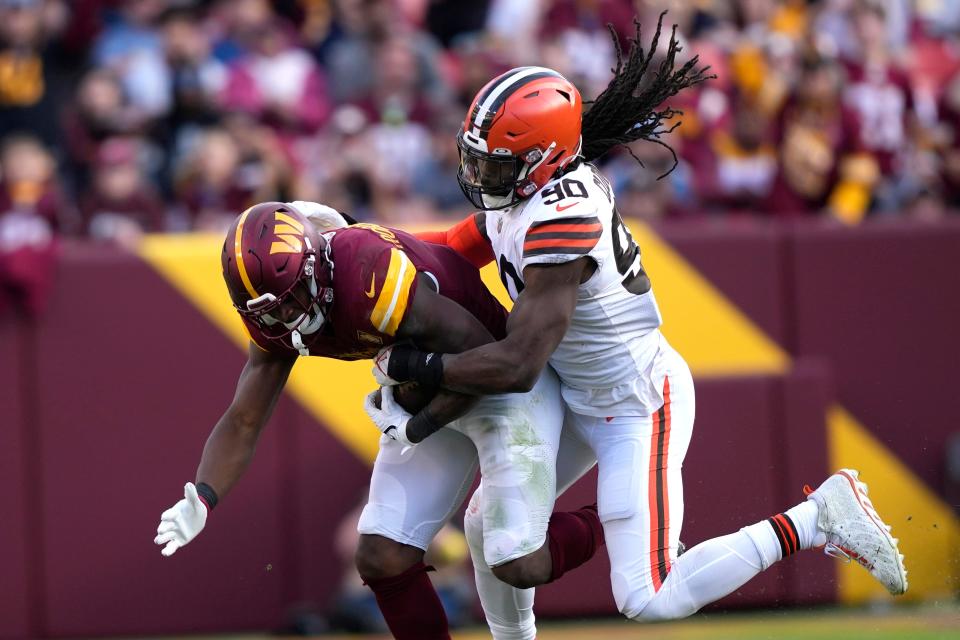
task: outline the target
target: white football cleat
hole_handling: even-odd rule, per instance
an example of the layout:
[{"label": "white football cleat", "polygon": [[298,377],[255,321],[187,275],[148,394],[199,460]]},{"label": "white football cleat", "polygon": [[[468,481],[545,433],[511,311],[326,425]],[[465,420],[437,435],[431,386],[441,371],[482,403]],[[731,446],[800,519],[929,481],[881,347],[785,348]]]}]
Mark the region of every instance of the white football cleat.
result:
[{"label": "white football cleat", "polygon": [[898,540],[891,535],[891,527],[883,522],[867,496],[868,490],[866,484],[859,480],[857,470],[841,469],[826,480],[814,491],[804,488],[809,498],[815,501],[819,509],[817,526],[828,538],[824,548],[825,554],[856,561],[865,568],[893,595],[904,594],[908,588],[907,575],[903,560],[904,556],[898,551]]}]

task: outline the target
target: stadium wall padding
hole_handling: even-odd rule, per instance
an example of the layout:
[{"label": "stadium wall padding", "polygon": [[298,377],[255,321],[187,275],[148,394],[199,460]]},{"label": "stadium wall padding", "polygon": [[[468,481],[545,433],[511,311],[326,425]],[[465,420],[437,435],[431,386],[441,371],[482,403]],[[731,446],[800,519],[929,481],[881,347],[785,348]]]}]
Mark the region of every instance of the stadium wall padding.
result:
[{"label": "stadium wall padding", "polygon": [[87,245],[68,254],[59,275],[52,307],[40,324],[36,355],[40,385],[45,394],[38,426],[42,444],[42,482],[38,500],[43,509],[44,619],[40,633],[45,636],[141,635],[273,627],[281,615],[283,591],[289,569],[281,560],[284,552],[279,482],[281,465],[278,424],[264,432],[246,479],[213,515],[203,535],[209,544],[186,547],[171,558],[162,558],[152,541],[160,513],[183,495],[183,482],[192,480],[207,433],[229,401],[244,358],[143,263],[129,256]]},{"label": "stadium wall padding", "polygon": [[854,230],[815,228],[798,229],[792,236],[791,259],[795,285],[793,300],[795,351],[798,355],[815,354],[829,359],[835,369],[839,400],[936,493],[944,493],[945,445],[948,436],[960,427],[960,402],[956,388],[960,373],[960,288],[955,264],[960,254],[960,224],[922,225],[890,224]]},{"label": "stadium wall padding", "polygon": [[893,222],[850,228],[830,224],[776,225],[743,221],[730,225],[667,224],[657,228],[661,235],[772,338],[797,358],[820,358],[834,366],[838,400],[864,423],[937,493],[943,493],[943,459],[931,457],[940,453],[948,435],[960,424],[960,402],[953,389],[959,374],[957,356],[960,352],[960,306],[953,263],[960,251],[960,220],[927,225]]},{"label": "stadium wall padding", "polygon": [[658,228],[661,236],[738,307],[769,337],[782,347],[787,347],[788,311],[784,304],[787,282],[784,266],[785,238],[782,228],[741,222],[736,228],[688,223],[675,223]]},{"label": "stadium wall padding", "polygon": [[24,378],[21,368],[26,348],[24,337],[25,323],[19,319],[8,316],[0,319],[0,363],[5,363],[0,368],[0,473],[0,548],[4,579],[0,580],[0,637],[14,638],[27,636],[30,629],[31,605],[42,601],[35,591],[36,584],[28,570],[32,548],[27,540],[35,520],[27,500],[29,489],[29,465],[32,461],[30,444],[25,437],[29,435],[23,404]]},{"label": "stadium wall padding", "polygon": [[[171,558],[162,558],[152,540],[160,512],[181,497],[183,483],[193,478],[205,438],[231,398],[245,354],[155,270],[135,256],[100,246],[67,244],[63,254],[51,308],[36,325],[6,315],[0,323],[0,409],[4,418],[0,436],[0,541],[6,578],[0,582],[0,638],[159,634],[283,628],[287,613],[300,605],[325,607],[350,563],[334,550],[335,525],[362,500],[369,473],[366,463],[287,394],[263,436],[247,475],[213,515],[201,537]],[[732,376],[697,376],[697,424],[685,468],[686,517],[682,539],[689,545],[766,517],[800,500],[803,483],[817,484],[827,470],[826,408],[839,400],[936,492],[939,488],[942,444],[960,416],[960,396],[946,386],[955,380],[960,308],[943,272],[960,247],[960,226],[823,229],[758,227],[755,231],[664,228],[661,235],[794,357],[785,371]],[[763,606],[833,601],[837,596],[833,562],[806,554],[786,561],[722,602],[723,606]],[[600,557],[557,583],[539,589],[539,615],[583,615],[614,612],[605,557]],[[593,473],[562,498],[561,507],[572,508],[594,501]]]}]

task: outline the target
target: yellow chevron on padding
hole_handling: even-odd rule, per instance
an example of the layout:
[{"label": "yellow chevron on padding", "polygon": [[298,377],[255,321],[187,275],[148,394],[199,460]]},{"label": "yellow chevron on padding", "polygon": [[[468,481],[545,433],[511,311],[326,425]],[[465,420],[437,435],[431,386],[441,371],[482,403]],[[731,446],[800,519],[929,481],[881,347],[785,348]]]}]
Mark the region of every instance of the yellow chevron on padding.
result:
[{"label": "yellow chevron on padding", "polygon": [[[344,362],[323,358],[311,357],[299,359],[287,383],[287,391],[322,425],[329,429],[342,443],[362,460],[372,462],[378,450],[379,433],[362,409],[364,396],[375,387],[368,361]],[[150,264],[238,346],[246,350],[249,339],[237,314],[234,310],[221,276],[220,249],[223,240],[221,236],[208,234],[146,236],[139,254]],[[224,398],[225,407],[230,398]]]},{"label": "yellow chevron on padding", "polygon": [[700,375],[718,375],[756,373],[780,373],[789,366],[789,356],[752,321],[647,225],[636,221],[628,221],[628,226],[635,240],[640,245],[643,264],[654,285],[654,291],[664,319],[662,330],[674,348],[685,357],[693,373]]},{"label": "yellow chevron on padding", "polygon": [[[913,600],[953,597],[960,574],[960,522],[952,510],[921,481],[891,452],[851,415],[840,406],[832,406],[827,415],[830,461],[832,468],[856,468],[869,487],[871,501],[887,523],[891,525],[893,535],[899,538],[908,574],[909,589],[903,598]],[[860,603],[876,598],[888,597],[884,588],[855,563],[839,568],[839,595],[843,602]]]}]

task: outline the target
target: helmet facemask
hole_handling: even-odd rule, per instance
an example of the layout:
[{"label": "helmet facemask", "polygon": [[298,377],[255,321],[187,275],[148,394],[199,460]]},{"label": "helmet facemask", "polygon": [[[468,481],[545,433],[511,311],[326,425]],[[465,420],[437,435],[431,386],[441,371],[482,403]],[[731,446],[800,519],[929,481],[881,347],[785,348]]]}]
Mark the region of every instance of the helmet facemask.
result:
[{"label": "helmet facemask", "polygon": [[301,336],[316,334],[322,329],[333,303],[333,288],[318,284],[318,256],[321,261],[321,268],[325,267],[332,273],[333,265],[328,255],[329,244],[320,256],[310,244],[309,238],[304,238],[307,245],[297,277],[287,289],[278,295],[267,293],[246,301],[244,306],[236,306],[239,313],[255,324],[266,338],[300,350],[306,349]]},{"label": "helmet facemask", "polygon": [[518,155],[514,155],[508,149],[495,149],[493,153],[486,153],[476,147],[486,145],[482,141],[469,139],[477,137],[461,131],[457,140],[460,159],[458,174],[458,181],[464,194],[474,207],[484,210],[497,210],[512,207],[536,192],[538,188],[530,178],[536,169],[546,161],[556,146],[555,141],[545,151],[538,148],[530,149]]}]

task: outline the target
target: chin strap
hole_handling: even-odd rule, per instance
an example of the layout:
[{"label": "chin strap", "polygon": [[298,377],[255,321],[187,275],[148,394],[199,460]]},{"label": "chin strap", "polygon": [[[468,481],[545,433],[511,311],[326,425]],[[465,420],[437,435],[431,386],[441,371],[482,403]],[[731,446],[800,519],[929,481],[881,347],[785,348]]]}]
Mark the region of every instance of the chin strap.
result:
[{"label": "chin strap", "polygon": [[534,149],[526,153],[523,157],[525,165],[520,172],[515,189],[517,194],[524,198],[528,197],[537,191],[538,187],[530,179],[533,173],[545,162],[547,162],[557,145],[556,141],[552,141],[545,151]]},{"label": "chin strap", "polygon": [[293,346],[297,349],[300,355],[305,356],[309,356],[310,354],[309,348],[304,344],[300,331],[294,330],[290,335],[291,342]]}]

